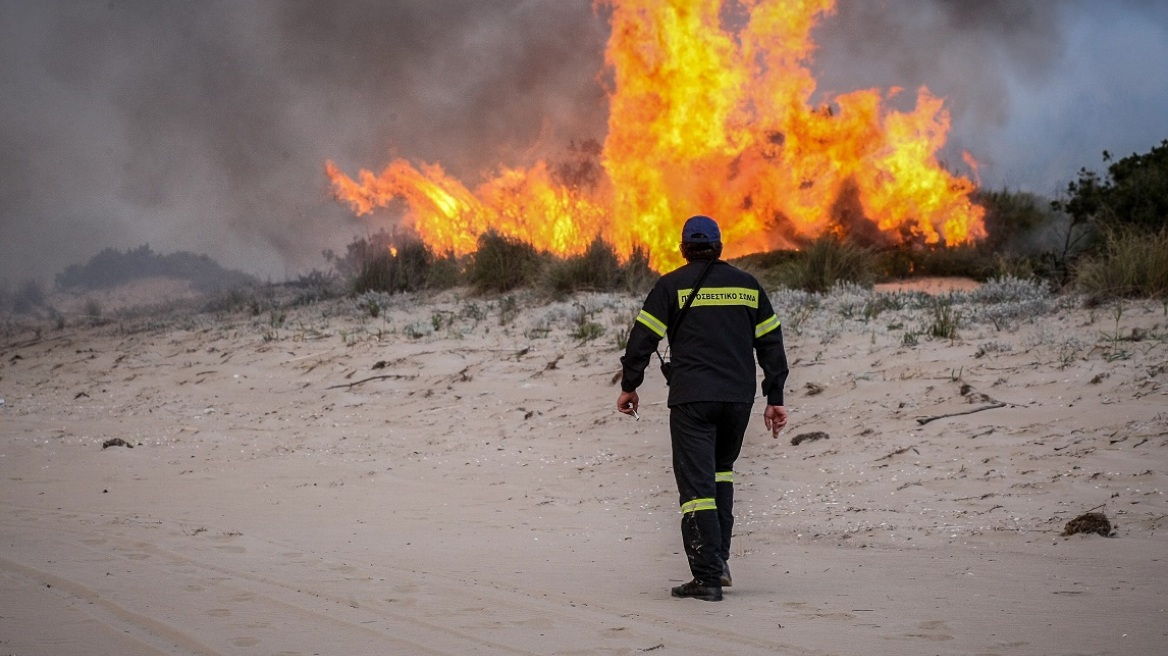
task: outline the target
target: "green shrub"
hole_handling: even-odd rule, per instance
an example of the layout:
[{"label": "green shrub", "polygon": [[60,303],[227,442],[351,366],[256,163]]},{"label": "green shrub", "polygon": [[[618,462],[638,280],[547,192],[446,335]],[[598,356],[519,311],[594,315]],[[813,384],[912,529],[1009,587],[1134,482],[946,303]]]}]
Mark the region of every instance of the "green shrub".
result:
[{"label": "green shrub", "polygon": [[647,293],[655,283],[660,276],[650,268],[649,252],[642,246],[638,245],[633,248],[628,259],[621,267],[620,283],[624,290],[637,294]]},{"label": "green shrub", "polygon": [[1111,299],[1129,297],[1168,297],[1168,228],[1152,235],[1135,229],[1122,229],[1105,232],[1104,245],[1100,253],[1082,258],[1075,268],[1075,286],[1087,296],[1087,302],[1092,305]]},{"label": "green shrub", "polygon": [[650,268],[648,252],[641,246],[635,247],[626,262],[621,263],[613,246],[604,241],[598,235],[584,253],[553,261],[548,265],[543,285],[558,298],[577,291],[612,291],[621,290],[637,293],[647,292],[659,276]]},{"label": "green shrub", "polygon": [[573,335],[577,339],[584,341],[590,341],[598,338],[604,335],[605,329],[602,325],[591,321],[587,321],[578,325]]},{"label": "green shrub", "polygon": [[323,256],[337,274],[343,279],[351,281],[357,277],[366,263],[383,255],[390,252],[391,247],[398,241],[407,238],[397,232],[389,233],[383,229],[366,237],[356,238],[346,246],[346,251],[344,255],[338,255],[332,249],[328,249],[323,252]]},{"label": "green shrub", "polygon": [[996,270],[997,258],[980,244],[949,247],[938,245],[921,247],[906,245],[882,252],[878,257],[878,268],[882,275],[893,278],[916,276],[967,277],[982,280],[992,277]]},{"label": "green shrub", "polygon": [[869,287],[874,281],[877,261],[871,250],[827,234],[812,241],[798,255],[779,267],[775,274],[776,281],[785,286],[810,292],[824,293],[840,283],[847,282]]},{"label": "green shrub", "polygon": [[1153,233],[1162,229],[1168,219],[1168,139],[1144,155],[1137,154],[1115,161],[1110,153],[1104,151],[1103,160],[1110,163],[1106,178],[1084,168],[1080,169],[1078,180],[1067,185],[1067,199],[1053,203],[1054,208],[1067,212],[1076,223],[1095,223],[1111,228],[1133,228],[1140,231]]},{"label": "green shrub", "polygon": [[556,295],[561,296],[577,291],[610,291],[616,289],[621,277],[621,268],[619,260],[613,247],[596,236],[584,253],[551,262],[547,269],[544,285]]},{"label": "green shrub", "polygon": [[544,268],[546,257],[542,255],[530,244],[517,239],[503,236],[491,230],[479,236],[477,251],[470,256],[467,274],[469,283],[480,293],[496,292],[501,293],[529,285],[536,281]]},{"label": "green shrub", "polygon": [[360,294],[369,291],[399,291],[395,283],[395,261],[392,255],[385,253],[368,259],[363,262],[352,283],[354,293]]},{"label": "green shrub", "polygon": [[788,278],[787,269],[802,257],[801,252],[786,249],[752,254],[728,260],[732,264],[752,274],[768,289],[784,286],[788,286]]},{"label": "green shrub", "polygon": [[463,264],[461,259],[455,256],[451,250],[440,256],[435,255],[430,265],[427,275],[427,287],[434,289],[448,289],[464,283]]},{"label": "green shrub", "polygon": [[288,304],[292,306],[304,306],[331,299],[338,298],[344,295],[348,287],[333,272],[323,272],[315,269],[307,274],[300,275],[295,279],[287,283],[287,287],[295,291],[295,296]]},{"label": "green shrub", "polygon": [[449,254],[442,258],[436,258],[430,247],[415,239],[402,241],[396,248],[396,252],[387,251],[366,257],[362,260],[352,284],[354,293],[359,294],[370,291],[380,291],[391,293],[452,286],[457,283],[457,261]]},{"label": "green shrub", "polygon": [[977,190],[970,199],[985,209],[984,219],[987,236],[978,246],[986,253],[1015,253],[1034,254],[1036,238],[1039,232],[1055,223],[1058,217],[1051,206],[1050,200],[1028,192],[1012,192],[1006,189],[997,191]]}]

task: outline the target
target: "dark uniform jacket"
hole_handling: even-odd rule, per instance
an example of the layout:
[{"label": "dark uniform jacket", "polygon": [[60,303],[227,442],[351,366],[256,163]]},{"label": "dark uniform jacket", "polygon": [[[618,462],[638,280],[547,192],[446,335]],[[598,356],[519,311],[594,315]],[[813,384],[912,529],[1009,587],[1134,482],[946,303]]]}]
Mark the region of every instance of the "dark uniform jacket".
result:
[{"label": "dark uniform jacket", "polygon": [[[683,321],[673,336],[670,348],[673,371],[668,398],[668,406],[701,401],[754,402],[756,381],[755,354],[763,372],[762,391],[769,405],[783,405],[783,388],[788,372],[780,322],[760,284],[753,276],[719,259],[713,263]],[[622,390],[632,392],[643,382],[644,373],[658,344],[677,317],[707,262],[695,261],[661,277],[649,294],[630,334],[625,354],[621,359],[623,367]]]}]

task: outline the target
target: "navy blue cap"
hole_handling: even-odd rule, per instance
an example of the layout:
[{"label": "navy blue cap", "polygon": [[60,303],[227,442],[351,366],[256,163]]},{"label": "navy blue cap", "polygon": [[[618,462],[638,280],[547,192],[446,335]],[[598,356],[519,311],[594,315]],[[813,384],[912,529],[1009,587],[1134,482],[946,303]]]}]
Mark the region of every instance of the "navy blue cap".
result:
[{"label": "navy blue cap", "polygon": [[685,223],[682,232],[682,242],[687,243],[698,243],[703,244],[721,242],[720,230],[717,223],[710,217],[702,215],[696,215],[689,218]]}]

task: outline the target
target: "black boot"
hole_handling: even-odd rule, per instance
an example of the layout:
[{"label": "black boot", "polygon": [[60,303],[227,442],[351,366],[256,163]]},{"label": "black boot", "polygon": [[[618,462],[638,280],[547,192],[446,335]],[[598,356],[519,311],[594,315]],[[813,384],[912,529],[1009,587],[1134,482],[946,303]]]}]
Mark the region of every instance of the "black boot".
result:
[{"label": "black boot", "polygon": [[721,601],[723,598],[722,587],[719,585],[705,585],[695,579],[689,582],[671,589],[672,596],[682,598],[693,598],[708,601]]},{"label": "black boot", "polygon": [[727,560],[722,560],[722,574],[720,580],[721,585],[724,587],[732,587],[732,579]]}]

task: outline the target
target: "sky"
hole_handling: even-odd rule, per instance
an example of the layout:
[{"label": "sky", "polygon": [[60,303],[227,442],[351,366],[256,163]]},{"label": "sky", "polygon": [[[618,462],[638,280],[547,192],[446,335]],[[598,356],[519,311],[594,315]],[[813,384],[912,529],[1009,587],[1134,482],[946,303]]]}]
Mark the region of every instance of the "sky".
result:
[{"label": "sky", "polygon": [[[588,0],[0,0],[0,283],[45,280],[109,247],[123,250],[147,244],[156,252],[190,251],[275,282],[327,267],[323,255],[379,228],[330,198],[323,166],[330,159],[351,175],[361,168],[379,170],[395,155],[416,162],[438,162],[470,186],[498,165],[525,166],[582,139],[604,140],[608,103],[600,82],[608,25]],[[1057,197],[1082,167],[1104,173],[1104,149],[1119,157],[1148,151],[1168,137],[1168,2],[1161,0],[842,0],[812,33],[819,47],[810,66],[823,96],[867,88],[926,88],[946,101],[953,124],[942,159],[959,169],[963,150],[978,160],[981,186]]]}]

